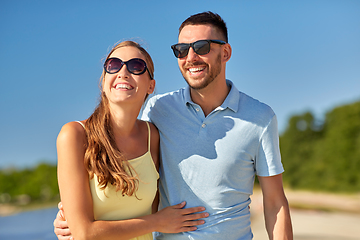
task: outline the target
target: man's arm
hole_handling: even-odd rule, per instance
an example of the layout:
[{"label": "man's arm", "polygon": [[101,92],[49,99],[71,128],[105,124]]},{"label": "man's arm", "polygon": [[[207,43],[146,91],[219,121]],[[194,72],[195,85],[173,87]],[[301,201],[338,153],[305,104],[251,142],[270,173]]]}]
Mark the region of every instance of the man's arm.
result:
[{"label": "man's arm", "polygon": [[53,224],[54,224],[54,232],[58,238],[60,240],[73,240],[71,233],[65,218],[63,208],[61,201],[58,205],[59,210]]},{"label": "man's arm", "polygon": [[264,214],[265,218],[266,229],[268,233],[270,240],[292,240],[293,236],[292,227],[288,202],[284,192],[282,181],[282,174],[269,177],[258,177],[261,187],[263,195]]}]

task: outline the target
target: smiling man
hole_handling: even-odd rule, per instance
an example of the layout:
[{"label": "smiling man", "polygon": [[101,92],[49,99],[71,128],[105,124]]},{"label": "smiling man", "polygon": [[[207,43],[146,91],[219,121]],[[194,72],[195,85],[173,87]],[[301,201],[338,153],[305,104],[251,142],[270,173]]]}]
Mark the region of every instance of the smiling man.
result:
[{"label": "smiling man", "polygon": [[269,239],[292,239],[292,229],[288,203],[283,190],[282,177],[283,168],[280,157],[276,116],[270,107],[254,99],[239,91],[232,82],[226,79],[226,63],[230,60],[232,52],[228,40],[226,24],[219,15],[209,12],[204,12],[190,17],[183,22],[179,29],[178,43],[171,46],[182,74],[189,87],[165,94],[154,96],[148,103],[144,111],[143,119],[153,122],[159,128],[162,164],[160,170],[160,209],[183,200],[187,201],[187,207],[198,206],[205,206],[210,215],[204,225],[198,227],[197,231],[174,234],[157,233],[155,239],[252,239],[249,205],[254,183],[255,173],[258,176],[264,197],[264,212]]}]

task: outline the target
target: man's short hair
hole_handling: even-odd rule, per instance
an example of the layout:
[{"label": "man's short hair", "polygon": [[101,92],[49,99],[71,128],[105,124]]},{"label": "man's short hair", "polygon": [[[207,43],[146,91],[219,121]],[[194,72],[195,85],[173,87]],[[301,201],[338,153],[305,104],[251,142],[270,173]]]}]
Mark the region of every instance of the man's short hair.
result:
[{"label": "man's short hair", "polygon": [[211,25],[217,28],[220,32],[223,35],[224,39],[219,39],[228,42],[228,36],[227,27],[225,21],[217,14],[210,11],[206,11],[208,12],[204,12],[193,15],[188,18],[183,22],[179,28],[179,34],[184,27],[188,25]]}]

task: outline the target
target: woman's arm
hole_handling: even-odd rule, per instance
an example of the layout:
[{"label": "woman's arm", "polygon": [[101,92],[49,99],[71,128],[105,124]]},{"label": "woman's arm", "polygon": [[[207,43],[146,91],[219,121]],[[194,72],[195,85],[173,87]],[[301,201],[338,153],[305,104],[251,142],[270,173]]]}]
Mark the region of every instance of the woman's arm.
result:
[{"label": "woman's arm", "polygon": [[203,220],[196,219],[207,217],[207,213],[197,213],[206,209],[198,207],[199,208],[181,209],[185,206],[185,202],[180,204],[166,208],[154,214],[132,219],[115,221],[95,221],[93,211],[92,199],[89,184],[88,174],[84,166],[84,158],[86,138],[84,130],[80,124],[73,122],[65,125],[60,132],[57,140],[58,160],[58,178],[61,198],[67,221],[72,234],[76,240],[89,239],[128,239],[154,231],[175,233],[176,232],[196,230],[196,225],[204,224]]},{"label": "woman's arm", "polygon": [[58,181],[63,208],[67,213],[66,218],[74,236],[76,236],[78,240],[82,239],[94,219],[93,212],[92,199],[89,184],[88,174],[84,165],[84,159],[86,139],[85,131],[81,125],[75,122],[71,122],[63,126],[58,136],[57,141],[58,167]]}]

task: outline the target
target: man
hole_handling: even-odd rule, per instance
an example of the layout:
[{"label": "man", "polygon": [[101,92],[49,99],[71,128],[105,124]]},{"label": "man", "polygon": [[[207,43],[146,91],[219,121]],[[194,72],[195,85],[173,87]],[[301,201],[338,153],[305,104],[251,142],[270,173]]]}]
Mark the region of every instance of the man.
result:
[{"label": "man", "polygon": [[292,228],[288,204],[282,187],[282,175],[283,169],[280,157],[276,116],[270,107],[238,91],[231,81],[225,79],[226,62],[231,58],[231,47],[228,41],[226,24],[219,15],[209,12],[205,12],[188,17],[179,28],[178,44],[171,46],[178,60],[179,68],[189,87],[173,92],[156,96],[149,100],[143,114],[143,119],[153,122],[159,129],[162,162],[160,172],[160,209],[186,200],[187,207],[204,206],[210,215],[204,225],[198,227],[197,231],[170,234],[156,233],[156,239],[252,239],[249,205],[255,177],[257,173],[263,195],[265,221],[269,239],[292,239]]}]

